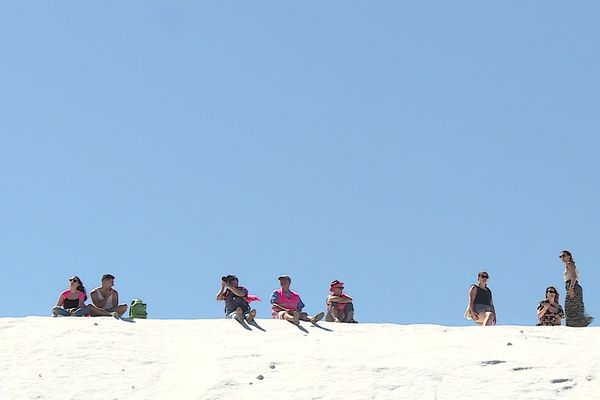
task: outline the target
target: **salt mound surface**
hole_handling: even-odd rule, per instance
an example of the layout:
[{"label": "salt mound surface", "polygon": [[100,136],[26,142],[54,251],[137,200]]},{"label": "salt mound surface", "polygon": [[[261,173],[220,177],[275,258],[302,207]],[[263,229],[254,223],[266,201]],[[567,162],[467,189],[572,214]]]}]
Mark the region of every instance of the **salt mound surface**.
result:
[{"label": "salt mound surface", "polygon": [[234,320],[138,320],[130,322],[104,318],[65,318],[29,317],[0,319],[0,399],[104,400],[121,399],[225,399],[264,400],[341,399],[600,399],[599,361],[600,347],[600,328],[534,327],[502,326],[488,328],[472,327],[448,327],[432,325],[350,324],[321,323],[319,328],[304,322],[299,328],[283,321],[257,320],[259,327],[244,328]]}]

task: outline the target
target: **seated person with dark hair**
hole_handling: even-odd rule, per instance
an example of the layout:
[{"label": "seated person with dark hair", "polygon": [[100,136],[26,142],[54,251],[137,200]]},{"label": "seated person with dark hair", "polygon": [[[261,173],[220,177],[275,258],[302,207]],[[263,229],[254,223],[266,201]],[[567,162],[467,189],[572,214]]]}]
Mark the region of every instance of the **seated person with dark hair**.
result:
[{"label": "seated person with dark hair", "polygon": [[253,321],[256,315],[256,310],[250,308],[248,297],[248,291],[245,287],[239,286],[238,278],[234,275],[222,276],[221,287],[216,297],[216,301],[225,301],[225,318],[235,318],[238,322],[242,322],[245,319],[249,324]]},{"label": "seated person with dark hair", "polygon": [[96,313],[96,315],[111,315],[121,317],[127,311],[127,304],[119,304],[118,292],[113,289],[115,277],[109,273],[102,276],[101,286],[94,289],[90,292],[93,305],[102,311],[106,311],[106,314],[102,313]]}]

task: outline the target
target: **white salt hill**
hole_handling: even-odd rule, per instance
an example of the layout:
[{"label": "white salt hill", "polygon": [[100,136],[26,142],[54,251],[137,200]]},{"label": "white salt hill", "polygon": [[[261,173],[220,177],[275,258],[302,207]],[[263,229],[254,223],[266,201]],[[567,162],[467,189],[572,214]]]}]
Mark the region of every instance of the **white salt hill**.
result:
[{"label": "white salt hill", "polygon": [[106,318],[64,318],[29,317],[0,319],[0,400],[39,399],[66,400],[159,399],[248,400],[361,399],[600,399],[600,329],[593,328],[495,326],[488,328],[474,327],[449,327],[433,325],[355,324],[320,323],[320,328],[304,322],[299,328],[284,321],[258,319],[256,325],[246,329],[233,320],[138,320],[130,322]]}]

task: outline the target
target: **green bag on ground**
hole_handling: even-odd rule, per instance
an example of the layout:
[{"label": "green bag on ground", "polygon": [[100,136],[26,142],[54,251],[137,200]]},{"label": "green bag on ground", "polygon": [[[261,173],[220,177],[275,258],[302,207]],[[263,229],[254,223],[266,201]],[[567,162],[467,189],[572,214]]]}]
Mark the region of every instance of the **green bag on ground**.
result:
[{"label": "green bag on ground", "polygon": [[147,305],[140,299],[137,298],[132,300],[131,305],[129,311],[129,317],[133,319],[137,318],[140,319],[147,319]]}]

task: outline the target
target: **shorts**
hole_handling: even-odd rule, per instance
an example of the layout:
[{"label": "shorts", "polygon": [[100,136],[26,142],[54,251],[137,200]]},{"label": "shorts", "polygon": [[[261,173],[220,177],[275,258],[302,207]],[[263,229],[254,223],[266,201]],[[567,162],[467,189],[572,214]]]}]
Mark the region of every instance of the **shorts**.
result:
[{"label": "shorts", "polygon": [[492,312],[492,308],[490,305],[478,304],[474,304],[473,308],[474,308],[475,313],[479,314],[482,313],[488,312]]},{"label": "shorts", "polygon": [[[225,315],[225,318],[230,319],[235,317],[236,316],[236,312],[234,311]],[[249,314],[251,310],[249,308],[247,311],[243,311],[242,315],[244,319],[245,318],[249,315]]]}]

